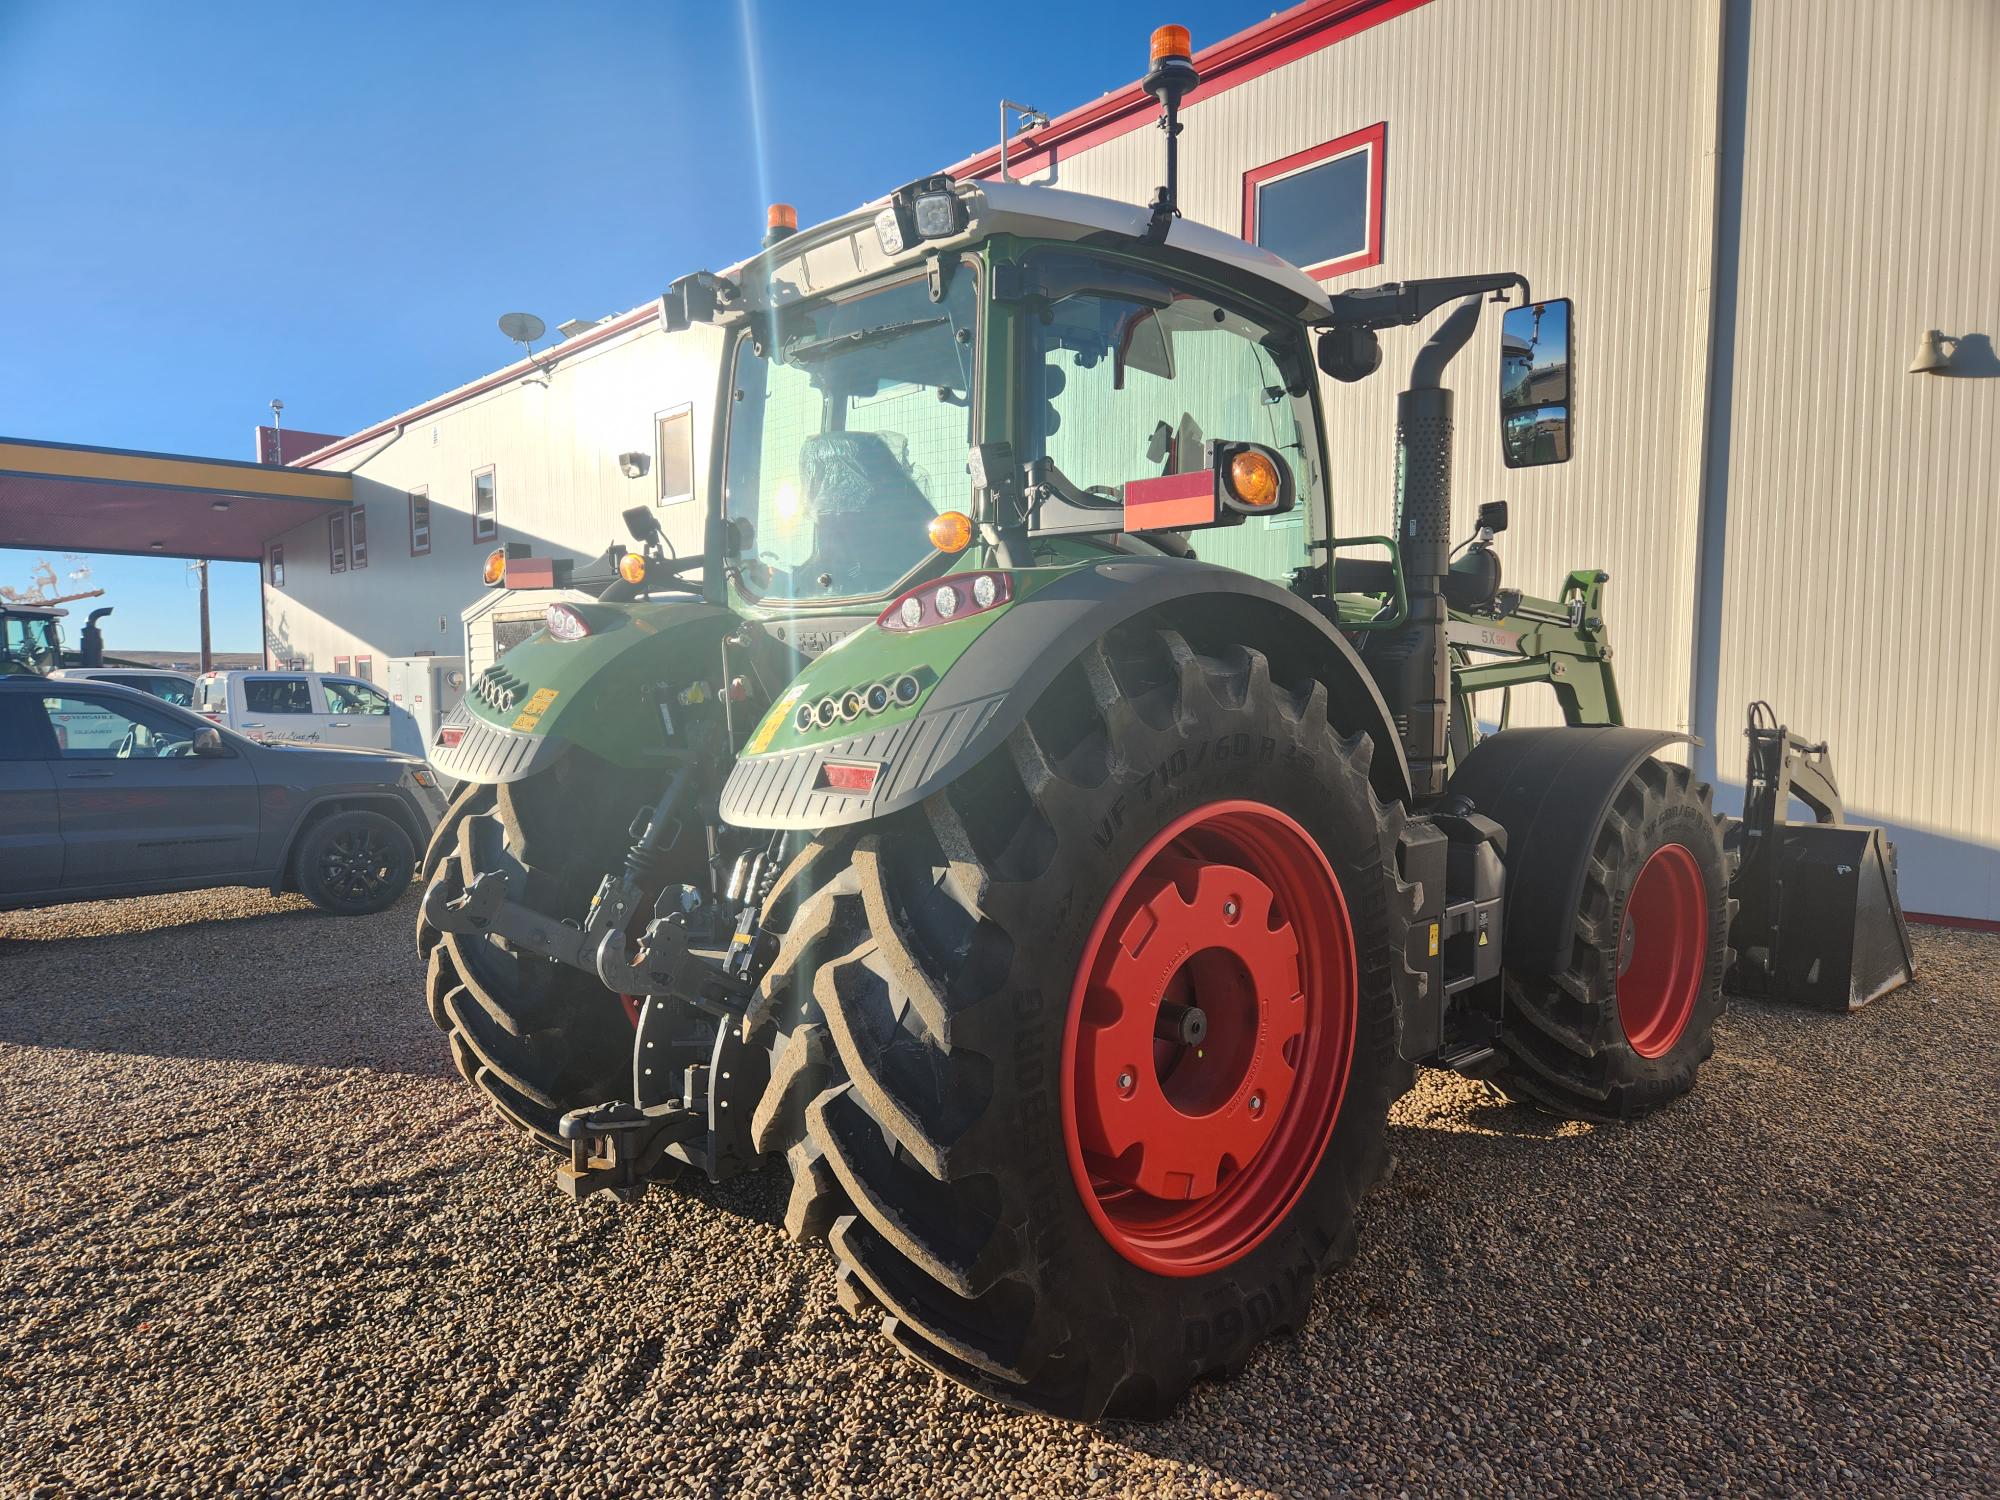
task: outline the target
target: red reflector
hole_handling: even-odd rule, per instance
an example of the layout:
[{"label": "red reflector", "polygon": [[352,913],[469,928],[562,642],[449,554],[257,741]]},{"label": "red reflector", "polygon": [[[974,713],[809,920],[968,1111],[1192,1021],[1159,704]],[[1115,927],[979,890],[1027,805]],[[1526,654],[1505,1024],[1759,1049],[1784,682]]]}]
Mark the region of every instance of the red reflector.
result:
[{"label": "red reflector", "polygon": [[510,589],[544,589],[556,587],[554,558],[509,558],[505,565],[504,585]]},{"label": "red reflector", "polygon": [[1123,528],[1126,532],[1212,526],[1220,519],[1213,469],[1128,482],[1124,485]]},{"label": "red reflector", "polygon": [[437,743],[441,748],[452,748],[457,746],[461,743],[465,733],[464,727],[459,726],[442,727],[439,733]]},{"label": "red reflector", "polygon": [[866,765],[830,762],[821,767],[820,786],[825,789],[849,792],[863,792],[873,789],[880,767],[870,764]]}]

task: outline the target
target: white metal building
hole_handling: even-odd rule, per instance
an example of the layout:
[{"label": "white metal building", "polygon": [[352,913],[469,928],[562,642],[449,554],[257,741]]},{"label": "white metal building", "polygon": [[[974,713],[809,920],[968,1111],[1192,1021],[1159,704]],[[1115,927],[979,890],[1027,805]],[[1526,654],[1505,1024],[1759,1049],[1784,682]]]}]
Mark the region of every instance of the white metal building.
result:
[{"label": "white metal building", "polygon": [[[1570,464],[1510,473],[1499,464],[1494,363],[1460,357],[1458,504],[1507,498],[1514,526],[1501,545],[1510,584],[1549,592],[1573,566],[1604,565],[1626,717],[1699,735],[1698,766],[1732,796],[1746,702],[1767,698],[1793,726],[1831,740],[1851,816],[1887,823],[1902,850],[1905,901],[1913,911],[2000,920],[2000,593],[1987,581],[2000,547],[2000,184],[2000,7],[1989,0],[1659,0],[1311,0],[1196,52],[1204,80],[1183,110],[1182,205],[1189,216],[1269,244],[1333,286],[1469,271],[1520,270],[1540,295],[1576,298],[1577,440]],[[479,596],[478,563],[497,538],[587,557],[621,534],[618,511],[682,485],[699,494],[713,412],[713,334],[666,335],[651,304],[555,346],[545,374],[519,364],[308,457],[306,464],[355,470],[363,543],[321,521],[281,538],[282,585],[265,569],[270,650],[317,665],[460,646],[458,611]],[[1010,145],[1010,176],[1140,202],[1151,196],[1163,156],[1151,100],[1127,84]],[[1386,333],[1384,370],[1362,386],[1326,389],[1338,531],[1386,530],[1392,499],[1393,401],[1421,333]],[[677,545],[699,546],[699,501],[664,500],[664,518]],[[1948,368],[1912,374],[1912,356],[1935,328]],[[995,174],[997,150],[958,164],[959,176]]]}]

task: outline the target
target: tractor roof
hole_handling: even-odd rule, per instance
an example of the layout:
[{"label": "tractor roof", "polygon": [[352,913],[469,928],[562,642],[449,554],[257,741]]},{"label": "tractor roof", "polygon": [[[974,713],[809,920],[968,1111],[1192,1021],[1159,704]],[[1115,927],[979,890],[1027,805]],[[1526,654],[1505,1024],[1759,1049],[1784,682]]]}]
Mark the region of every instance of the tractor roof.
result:
[{"label": "tractor roof", "polygon": [[[917,240],[894,256],[884,253],[874,227],[877,215],[892,202],[887,195],[838,218],[800,232],[726,273],[734,277],[762,261],[768,266],[779,299],[814,295],[903,264],[917,265],[934,250],[965,246],[1001,234],[1048,240],[1141,243],[1152,217],[1149,208],[1106,198],[1020,183],[981,180],[952,185],[969,219],[962,232],[944,239]],[[1327,291],[1291,263],[1241,239],[1187,219],[1175,219],[1163,245],[1169,260],[1187,257],[1207,262],[1228,276],[1253,281],[1260,292],[1310,322],[1327,315]]]}]

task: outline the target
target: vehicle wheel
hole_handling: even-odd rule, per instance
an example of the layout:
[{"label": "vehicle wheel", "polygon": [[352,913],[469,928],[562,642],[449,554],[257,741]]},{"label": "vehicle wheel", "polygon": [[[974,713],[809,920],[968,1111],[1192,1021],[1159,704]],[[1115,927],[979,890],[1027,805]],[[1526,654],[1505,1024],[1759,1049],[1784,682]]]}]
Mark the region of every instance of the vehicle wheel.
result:
[{"label": "vehicle wheel", "polygon": [[[618,997],[593,976],[535,955],[514,953],[500,938],[440,932],[419,915],[418,948],[426,963],[426,998],[432,1019],[449,1037],[454,1065],[508,1121],[549,1150],[568,1155],[556,1129],[564,1112],[630,1096],[634,1024]],[[647,791],[574,750],[549,770],[518,782],[462,788],[442,819],[424,861],[428,879],[461,888],[485,871],[507,871],[512,899],[553,917],[581,921],[603,875],[622,862],[627,826]]]},{"label": "vehicle wheel", "polygon": [[844,1302],[916,1360],[1007,1403],[1076,1419],[1163,1414],[1200,1375],[1237,1370],[1260,1341],[1304,1322],[1318,1272],[1352,1253],[1360,1198],[1382,1169],[1386,1108],[1408,1074],[1397,1062],[1390,976],[1397,812],[1378,805],[1368,784],[1371,741],[1331,729],[1321,686],[1275,687],[1263,656],[1237,646],[1200,657],[1172,632],[1143,630],[1094,646],[988,762],[924,805],[864,830],[850,848],[818,843],[792,865],[784,937],[759,999],[774,1019],[772,1081],[754,1122],[760,1149],[789,1149],[794,1234],[829,1226]]},{"label": "vehicle wheel", "polygon": [[391,818],[371,811],[353,810],[331,814],[305,830],[295,857],[295,882],[299,890],[320,909],[336,915],[359,916],[381,912],[399,900],[411,882],[416,857],[410,836]]},{"label": "vehicle wheel", "polygon": [[1595,835],[1568,969],[1556,977],[1506,973],[1501,1070],[1491,1078],[1510,1097],[1563,1116],[1600,1121],[1636,1119],[1687,1093],[1713,1049],[1713,1027],[1724,1006],[1722,980],[1729,964],[1727,937],[1730,913],[1720,820],[1711,811],[1710,792],[1683,767],[1648,758],[1622,786]]}]

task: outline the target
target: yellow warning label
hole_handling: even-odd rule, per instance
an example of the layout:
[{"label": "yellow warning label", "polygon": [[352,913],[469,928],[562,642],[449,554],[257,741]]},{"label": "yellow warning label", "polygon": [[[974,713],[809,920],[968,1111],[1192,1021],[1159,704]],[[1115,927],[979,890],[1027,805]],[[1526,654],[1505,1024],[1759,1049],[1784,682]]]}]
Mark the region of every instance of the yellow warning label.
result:
[{"label": "yellow warning label", "polygon": [[804,690],[801,685],[794,685],[779,698],[746,746],[746,753],[755,754],[763,752],[787,720],[791,708],[803,694]]},{"label": "yellow warning label", "polygon": [[1440,925],[1434,921],[1429,927],[1429,933],[1428,952],[1430,957],[1438,956],[1440,949]]},{"label": "yellow warning label", "polygon": [[1478,946],[1489,946],[1489,935],[1487,931],[1482,929],[1479,935],[1478,942]]},{"label": "yellow warning label", "polygon": [[532,731],[537,728],[540,719],[560,693],[559,689],[545,688],[537,691],[526,702],[521,713],[512,723],[511,728],[517,731]]}]

